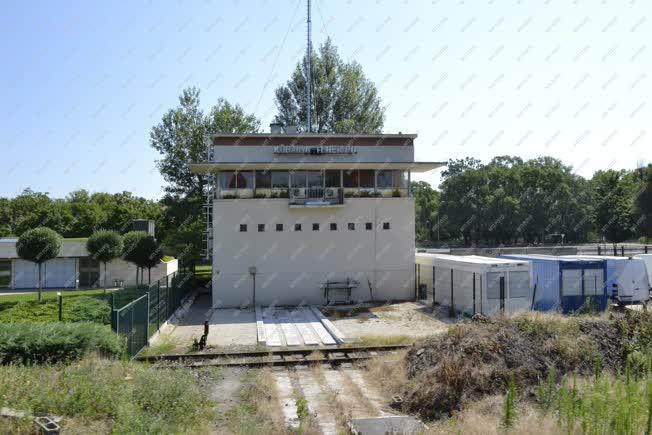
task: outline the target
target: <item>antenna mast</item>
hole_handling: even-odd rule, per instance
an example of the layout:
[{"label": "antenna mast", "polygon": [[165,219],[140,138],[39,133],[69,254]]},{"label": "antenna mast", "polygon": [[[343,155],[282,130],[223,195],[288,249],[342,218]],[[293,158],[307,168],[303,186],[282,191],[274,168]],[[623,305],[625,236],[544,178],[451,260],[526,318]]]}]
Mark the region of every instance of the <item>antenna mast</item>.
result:
[{"label": "antenna mast", "polygon": [[307,132],[312,133],[311,110],[312,100],[311,77],[311,10],[311,0],[307,0],[307,69],[306,73],[307,83]]}]

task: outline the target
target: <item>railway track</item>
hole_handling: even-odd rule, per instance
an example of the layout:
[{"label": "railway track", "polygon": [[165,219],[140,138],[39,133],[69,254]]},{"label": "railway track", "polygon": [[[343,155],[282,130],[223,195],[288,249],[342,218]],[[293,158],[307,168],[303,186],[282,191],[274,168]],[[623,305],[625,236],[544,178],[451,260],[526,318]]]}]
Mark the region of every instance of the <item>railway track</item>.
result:
[{"label": "railway track", "polygon": [[336,365],[349,362],[369,359],[387,352],[391,352],[410,347],[410,345],[387,345],[383,346],[358,346],[284,349],[265,351],[242,351],[215,353],[178,354],[142,357],[137,357],[136,360],[153,362],[157,367],[184,367],[195,368],[217,366],[244,366],[249,367],[302,365],[319,363]]}]

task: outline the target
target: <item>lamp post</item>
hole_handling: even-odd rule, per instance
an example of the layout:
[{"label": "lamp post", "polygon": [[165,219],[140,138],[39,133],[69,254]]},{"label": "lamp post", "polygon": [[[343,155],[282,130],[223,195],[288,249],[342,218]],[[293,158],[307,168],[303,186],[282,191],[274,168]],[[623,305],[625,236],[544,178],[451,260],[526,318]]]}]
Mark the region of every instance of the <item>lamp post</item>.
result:
[{"label": "lamp post", "polygon": [[61,292],[57,292],[58,304],[58,315],[59,321],[62,321],[62,296]]},{"label": "lamp post", "polygon": [[250,268],[249,266],[249,272],[252,276],[253,280],[253,305],[255,309],[256,303],[256,277],[257,269],[255,266],[251,266]]}]

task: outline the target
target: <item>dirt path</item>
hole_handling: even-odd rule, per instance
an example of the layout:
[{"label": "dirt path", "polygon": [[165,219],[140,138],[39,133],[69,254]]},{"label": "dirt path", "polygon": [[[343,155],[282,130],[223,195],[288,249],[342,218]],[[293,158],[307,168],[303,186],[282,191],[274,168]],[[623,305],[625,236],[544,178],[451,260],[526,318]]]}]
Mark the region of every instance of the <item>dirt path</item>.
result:
[{"label": "dirt path", "polygon": [[215,423],[214,430],[210,433],[217,434],[222,434],[226,432],[224,427],[226,423],[222,418],[230,408],[238,404],[240,399],[241,379],[242,373],[244,369],[238,368],[225,368],[222,372],[222,378],[212,384],[211,397],[216,403],[215,409],[218,419]]},{"label": "dirt path", "polygon": [[278,391],[287,426],[295,428],[300,424],[297,415],[297,400],[301,397],[305,398],[310,415],[314,420],[319,431],[324,434],[336,434],[346,430],[346,422],[352,418],[358,418],[394,415],[385,405],[380,392],[366,382],[361,370],[354,367],[335,368],[328,366],[316,366],[278,370],[274,372]]}]

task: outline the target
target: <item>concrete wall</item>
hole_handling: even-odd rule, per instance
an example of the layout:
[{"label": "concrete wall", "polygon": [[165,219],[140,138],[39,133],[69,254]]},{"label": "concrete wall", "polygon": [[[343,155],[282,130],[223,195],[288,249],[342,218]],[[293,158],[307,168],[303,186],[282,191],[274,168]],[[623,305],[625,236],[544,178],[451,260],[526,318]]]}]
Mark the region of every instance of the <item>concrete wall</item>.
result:
[{"label": "concrete wall", "polygon": [[[360,281],[360,286],[352,292],[352,299],[358,301],[371,301],[368,280],[372,286],[375,301],[414,299],[414,203],[413,198],[346,198],[344,206],[317,208],[289,208],[287,199],[262,199],[214,200],[214,222],[213,305],[231,307],[251,304],[253,300],[253,278],[249,272],[251,266],[256,268],[256,304],[324,304],[325,300],[321,285],[327,280],[344,280],[348,278]],[[302,223],[302,232],[293,230],[296,223]],[[275,224],[284,224],[283,232],[277,232]],[[390,230],[381,229],[384,222],[390,222]],[[312,223],[319,223],[320,231],[313,231]],[[247,224],[247,232],[240,232],[240,224]],[[265,232],[258,232],[258,224],[265,224]],[[330,231],[331,222],[337,223],[337,231]],[[367,222],[372,222],[373,230],[364,229]],[[348,223],[355,223],[355,231],[348,230]]]},{"label": "concrete wall", "polygon": [[[136,285],[136,266],[121,259],[117,259],[107,264],[106,279],[107,286],[113,286],[115,280],[123,280],[125,286],[132,287]],[[168,275],[178,271],[178,260],[175,259],[167,263],[161,262],[155,267],[151,269],[151,283],[155,283],[159,279],[164,278]],[[100,263],[100,285],[103,281],[104,273],[104,266]],[[148,281],[148,272],[145,268],[143,272],[143,281],[146,285]]]}]

